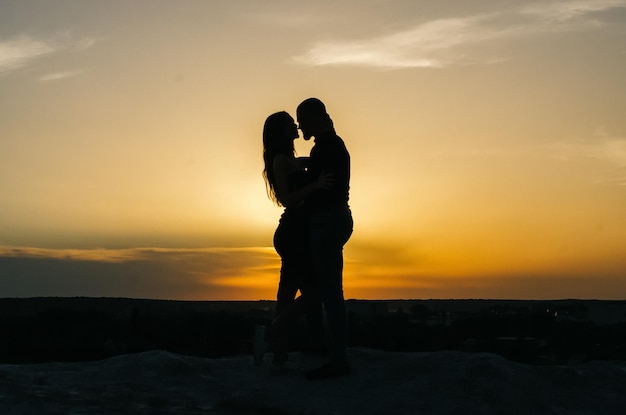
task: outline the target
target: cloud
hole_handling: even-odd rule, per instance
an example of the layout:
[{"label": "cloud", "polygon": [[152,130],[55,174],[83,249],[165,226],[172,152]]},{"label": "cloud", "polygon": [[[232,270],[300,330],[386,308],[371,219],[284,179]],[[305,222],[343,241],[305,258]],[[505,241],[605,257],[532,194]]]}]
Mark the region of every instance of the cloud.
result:
[{"label": "cloud", "polygon": [[72,41],[72,47],[76,49],[78,51],[83,51],[88,49],[92,47],[96,42],[95,38],[85,37]]},{"label": "cloud", "polygon": [[581,139],[556,143],[552,148],[553,154],[559,158],[565,159],[584,158],[600,160],[619,168],[626,168],[626,138],[622,137],[615,137],[601,133],[596,132],[593,138],[583,140]]},{"label": "cloud", "polygon": [[454,18],[438,19],[421,23],[405,30],[368,39],[352,40],[329,40],[315,43],[307,52],[292,59],[295,63],[314,66],[335,65],[350,65],[383,68],[438,68],[456,65],[479,64],[488,64],[501,61],[506,59],[498,56],[486,56],[470,51],[472,47],[484,45],[491,41],[534,35],[565,30],[575,30],[598,25],[597,21],[588,21],[582,18],[592,13],[626,6],[626,0],[599,0],[597,1],[574,1],[551,3],[541,3],[522,9]]},{"label": "cloud", "polygon": [[[0,40],[0,75],[5,74],[26,66],[30,64],[36,60],[45,56],[65,50],[73,50],[81,52],[90,48],[95,44],[95,39],[87,37],[79,38],[75,38],[70,35],[67,34],[47,40],[36,39],[32,37],[23,35],[9,40]],[[39,80],[53,80],[76,75],[80,71],[66,71],[43,76]]]},{"label": "cloud", "polygon": [[605,185],[626,186],[626,137],[613,136],[609,134],[603,125],[597,128],[592,137],[585,139],[580,139],[557,142],[549,146],[548,151],[554,158],[565,161],[594,160],[601,163],[604,167],[598,180],[599,183]]},{"label": "cloud", "polygon": [[52,81],[58,80],[71,77],[76,76],[82,73],[82,71],[80,70],[73,70],[71,71],[67,71],[51,73],[40,77],[39,80],[43,82]]},{"label": "cloud", "polygon": [[48,249],[24,247],[0,247],[0,291],[4,297],[69,296],[101,296],[172,299],[252,299],[271,298],[277,282],[279,260],[273,248],[257,247],[233,248],[183,249],[148,248],[118,249]]},{"label": "cloud", "polygon": [[0,74],[8,72],[19,68],[40,57],[51,53],[59,49],[58,47],[50,43],[38,40],[25,36],[21,36],[11,40],[0,41]]},{"label": "cloud", "polygon": [[615,8],[626,7],[626,0],[574,0],[572,1],[542,2],[527,6],[521,9],[521,13],[531,15],[543,20],[554,22],[564,22],[593,13],[600,12]]},{"label": "cloud", "polygon": [[482,164],[488,159],[519,158],[526,158],[530,161],[537,158],[562,161],[566,163],[595,162],[596,182],[603,185],[626,186],[626,137],[613,135],[603,126],[599,126],[589,137],[563,140],[537,145],[522,145],[524,144],[498,146],[490,145],[486,147],[471,147],[435,145],[423,153],[427,157],[440,160],[444,158],[453,159],[479,159]]},{"label": "cloud", "polygon": [[132,249],[119,249],[115,250],[99,248],[95,249],[51,249],[28,247],[5,247],[0,246],[0,257],[27,258],[40,258],[83,261],[108,262],[117,262],[117,263],[129,261],[139,257],[140,250]]},{"label": "cloud", "polygon": [[294,58],[295,62],[313,65],[355,65],[372,66],[385,68],[430,67],[441,67],[450,64],[450,57],[446,58],[437,53],[460,45],[483,40],[497,34],[479,30],[478,22],[486,18],[482,15],[463,19],[445,19],[428,22],[407,30],[367,40],[327,42],[318,43],[305,54]]}]

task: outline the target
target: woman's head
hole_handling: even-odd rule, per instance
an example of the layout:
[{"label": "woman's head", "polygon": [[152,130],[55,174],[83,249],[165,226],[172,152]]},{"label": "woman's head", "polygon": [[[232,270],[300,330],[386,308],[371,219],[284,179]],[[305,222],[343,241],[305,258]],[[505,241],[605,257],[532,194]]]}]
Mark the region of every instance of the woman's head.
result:
[{"label": "woman's head", "polygon": [[263,141],[264,149],[268,149],[274,152],[274,154],[282,153],[293,154],[294,150],[293,140],[299,137],[298,130],[294,120],[287,112],[281,111],[271,115],[266,119],[263,130]]},{"label": "woman's head", "polygon": [[278,154],[294,155],[294,139],[299,138],[298,129],[293,119],[286,111],[281,111],[273,114],[266,118],[263,129],[263,151],[264,165],[263,176],[265,180],[268,196],[276,203],[280,205],[275,193],[275,179],[272,166],[274,158]]}]

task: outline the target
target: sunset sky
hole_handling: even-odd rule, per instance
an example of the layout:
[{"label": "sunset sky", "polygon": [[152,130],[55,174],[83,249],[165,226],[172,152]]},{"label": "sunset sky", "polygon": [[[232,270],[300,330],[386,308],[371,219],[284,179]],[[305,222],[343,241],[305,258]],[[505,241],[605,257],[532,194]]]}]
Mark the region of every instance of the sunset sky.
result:
[{"label": "sunset sky", "polygon": [[[294,115],[299,101],[314,96],[323,100],[352,156],[351,206],[355,222],[354,234],[345,249],[344,285],[346,298],[379,299],[399,298],[626,299],[626,0],[510,1],[326,0],[322,1],[2,0],[0,7],[0,297],[65,296],[106,296],[192,300],[244,300],[275,299],[279,262],[271,241],[281,210],[267,198],[262,177],[261,132],[266,116],[282,109]],[[298,155],[307,155],[312,143],[296,140]]]}]

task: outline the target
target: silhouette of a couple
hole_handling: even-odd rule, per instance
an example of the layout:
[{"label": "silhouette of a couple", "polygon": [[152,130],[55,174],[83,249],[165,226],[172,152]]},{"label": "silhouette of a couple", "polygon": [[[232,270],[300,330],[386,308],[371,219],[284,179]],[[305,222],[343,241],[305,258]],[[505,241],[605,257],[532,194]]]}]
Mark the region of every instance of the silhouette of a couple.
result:
[{"label": "silhouette of a couple", "polygon": [[[281,265],[275,318],[268,327],[258,326],[255,331],[254,346],[255,363],[261,365],[265,351],[273,351],[273,364],[280,366],[288,360],[288,334],[305,314],[314,337],[322,345],[327,337],[329,357],[324,365],[306,372],[307,379],[321,379],[347,375],[350,371],[346,353],[348,338],[348,324],[342,284],[343,260],[343,247],[353,232],[353,219],[348,203],[350,172],[350,156],[342,139],[336,134],[333,123],[321,100],[309,97],[296,108],[298,126],[286,111],[271,114],[265,121],[263,132],[264,177],[269,197],[284,210],[274,235],[274,246],[281,259]],[[304,140],[315,138],[309,157],[295,157],[294,140],[299,137],[298,128],[302,131]],[[296,298],[299,289],[301,295]]]}]

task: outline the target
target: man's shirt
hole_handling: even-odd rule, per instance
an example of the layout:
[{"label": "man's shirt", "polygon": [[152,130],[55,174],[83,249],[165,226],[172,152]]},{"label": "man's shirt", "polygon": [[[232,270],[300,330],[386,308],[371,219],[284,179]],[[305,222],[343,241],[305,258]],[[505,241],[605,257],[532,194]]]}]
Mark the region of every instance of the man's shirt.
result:
[{"label": "man's shirt", "polygon": [[350,165],[350,155],[342,139],[333,132],[328,132],[315,137],[315,143],[311,151],[308,169],[308,175],[312,181],[316,180],[322,173],[332,173],[334,182],[331,188],[312,192],[305,200],[305,205],[312,210],[319,210],[328,208],[341,207],[347,206],[349,197]]}]

